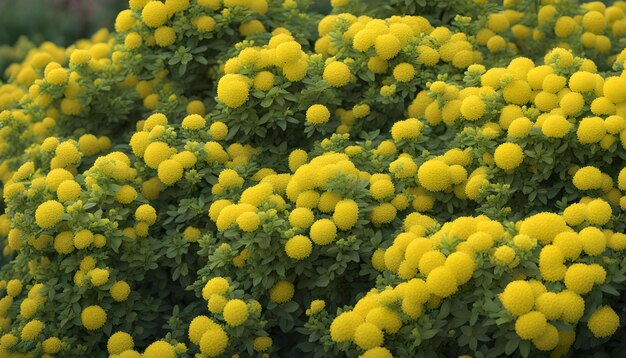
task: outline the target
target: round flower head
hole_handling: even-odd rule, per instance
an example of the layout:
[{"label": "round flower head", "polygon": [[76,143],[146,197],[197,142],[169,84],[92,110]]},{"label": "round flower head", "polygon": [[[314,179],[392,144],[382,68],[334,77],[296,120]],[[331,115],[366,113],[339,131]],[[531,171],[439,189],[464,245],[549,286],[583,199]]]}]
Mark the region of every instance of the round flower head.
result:
[{"label": "round flower head", "polygon": [[620,318],[613,309],[609,306],[603,306],[594,312],[590,317],[587,323],[589,329],[595,337],[600,338],[604,338],[612,335],[619,328],[620,324]]},{"label": "round flower head", "polygon": [[91,331],[99,329],[103,326],[107,319],[107,315],[105,311],[101,307],[97,305],[92,305],[94,306],[89,306],[83,309],[81,313],[81,321],[83,325],[86,329]]},{"label": "round flower head", "polygon": [[47,229],[51,228],[61,221],[61,219],[65,211],[65,209],[63,205],[57,201],[53,200],[50,200],[45,202],[38,206],[35,212],[35,220],[38,226],[43,229]]},{"label": "round flower head", "polygon": [[351,76],[351,72],[348,66],[342,62],[336,61],[332,62],[326,66],[323,72],[323,80],[333,87],[342,87],[346,85],[350,80]]},{"label": "round flower head", "polygon": [[507,170],[511,170],[517,168],[522,162],[524,158],[524,154],[521,147],[515,143],[505,143],[498,146],[495,151],[494,156],[494,160],[497,166],[502,169]]},{"label": "round flower head", "polygon": [[330,118],[330,113],[327,107],[321,104],[316,104],[309,107],[306,112],[306,120],[307,122],[315,125],[319,124],[323,124],[327,122]]}]

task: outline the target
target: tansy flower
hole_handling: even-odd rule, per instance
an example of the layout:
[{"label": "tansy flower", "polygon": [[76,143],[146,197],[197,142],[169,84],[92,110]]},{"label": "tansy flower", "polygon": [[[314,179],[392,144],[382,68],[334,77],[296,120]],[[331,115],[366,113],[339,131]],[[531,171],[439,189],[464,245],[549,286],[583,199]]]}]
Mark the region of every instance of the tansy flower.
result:
[{"label": "tansy flower", "polygon": [[248,310],[247,306],[245,302],[239,299],[234,299],[228,301],[224,307],[223,314],[224,319],[228,325],[232,327],[241,325],[247,320],[248,316]]},{"label": "tansy flower", "polygon": [[351,76],[351,72],[349,68],[345,63],[338,61],[334,61],[329,64],[324,68],[323,75],[323,80],[325,81],[333,87],[342,87],[346,85],[350,80]]},{"label": "tansy flower", "polygon": [[109,337],[107,344],[107,349],[110,355],[119,354],[125,351],[130,350],[134,348],[134,342],[131,336],[127,332],[118,331]]},{"label": "tansy flower", "polygon": [[590,317],[587,323],[589,329],[595,337],[602,338],[610,336],[619,328],[620,324],[620,318],[613,309],[609,306],[603,306],[594,312]]},{"label": "tansy flower", "polygon": [[494,160],[497,166],[502,169],[507,170],[511,170],[517,168],[522,162],[524,158],[524,154],[521,147],[515,143],[504,143],[497,147],[494,153]]},{"label": "tansy flower", "polygon": [[327,107],[321,104],[314,104],[307,109],[306,114],[306,120],[307,122],[315,125],[320,124],[327,123],[330,118],[330,113]]},{"label": "tansy flower", "polygon": [[295,292],[294,286],[291,282],[282,280],[277,282],[270,291],[270,299],[274,302],[279,303],[283,303],[287,302],[291,300]]},{"label": "tansy flower", "polygon": [[103,326],[107,319],[107,315],[105,311],[100,306],[96,305],[92,305],[85,308],[81,311],[81,321],[83,325],[86,329],[91,331],[99,329]]}]

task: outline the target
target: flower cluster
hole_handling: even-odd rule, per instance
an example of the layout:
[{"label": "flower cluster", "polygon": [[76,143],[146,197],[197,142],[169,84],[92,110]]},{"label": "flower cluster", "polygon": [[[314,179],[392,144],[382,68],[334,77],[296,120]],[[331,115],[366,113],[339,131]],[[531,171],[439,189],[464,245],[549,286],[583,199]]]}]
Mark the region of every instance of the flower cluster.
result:
[{"label": "flower cluster", "polygon": [[623,352],[626,230],[626,97],[625,2],[612,4],[514,0],[498,3],[476,0],[430,2],[333,0],[330,15],[312,13],[307,0],[131,0],[115,21],[115,32],[101,31],[66,48],[43,42],[6,69],[6,83],[0,84],[0,175],[3,213],[0,217],[0,356],[218,357],[307,355],[365,357],[467,355],[483,357],[610,354]]}]

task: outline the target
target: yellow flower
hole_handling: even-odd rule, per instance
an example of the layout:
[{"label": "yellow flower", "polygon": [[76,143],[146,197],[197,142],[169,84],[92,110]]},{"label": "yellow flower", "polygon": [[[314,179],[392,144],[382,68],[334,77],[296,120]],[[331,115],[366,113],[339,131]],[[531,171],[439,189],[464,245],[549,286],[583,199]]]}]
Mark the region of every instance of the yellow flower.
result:
[{"label": "yellow flower", "polygon": [[342,87],[346,85],[350,80],[351,76],[351,72],[349,68],[345,63],[339,61],[335,61],[330,63],[324,68],[323,75],[323,80],[325,81],[333,87]]},{"label": "yellow flower", "polygon": [[453,271],[449,267],[445,266],[441,266],[432,270],[429,274],[426,280],[426,284],[429,292],[443,298],[448,297],[457,292],[458,288],[455,276]]},{"label": "yellow flower", "polygon": [[289,281],[281,280],[274,285],[270,291],[270,297],[271,301],[278,303],[284,303],[290,301],[295,293],[295,289],[293,284]]},{"label": "yellow flower", "polygon": [[612,209],[610,204],[604,200],[600,199],[595,199],[588,203],[587,204],[585,210],[585,218],[588,223],[594,225],[602,225],[606,224],[611,220],[612,214]]},{"label": "yellow flower", "polygon": [[485,104],[479,96],[475,95],[470,95],[463,100],[461,106],[460,111],[464,118],[468,120],[473,121],[477,120],[481,118],[485,112]]},{"label": "yellow flower", "polygon": [[590,317],[587,323],[588,328],[596,338],[604,338],[612,335],[619,328],[620,324],[620,318],[613,309],[609,306],[603,306],[594,312]]},{"label": "yellow flower", "polygon": [[307,237],[303,235],[296,235],[288,240],[285,245],[285,251],[288,256],[293,259],[298,260],[304,259],[310,255],[312,251],[312,245],[311,240]]},{"label": "yellow flower", "polygon": [[530,311],[533,307],[535,303],[535,297],[532,288],[528,282],[520,280],[510,282],[499,296],[499,298],[504,308],[516,316],[520,316]]},{"label": "yellow flower", "polygon": [[359,208],[356,202],[350,199],[345,199],[340,201],[336,204],[335,209],[333,215],[333,220],[338,228],[341,230],[348,230],[354,226],[357,222],[359,217]]},{"label": "yellow flower", "polygon": [[584,252],[588,255],[593,256],[598,256],[602,254],[605,250],[607,241],[606,237],[602,231],[595,227],[588,227],[583,229],[579,232],[579,236],[582,242]]},{"label": "yellow flower", "polygon": [[89,274],[91,278],[91,282],[93,286],[98,287],[103,285],[107,283],[109,279],[109,271],[105,269],[101,269],[97,268],[96,269],[92,269],[88,274]]},{"label": "yellow flower", "polygon": [[198,130],[204,128],[206,124],[206,120],[200,115],[196,114],[190,114],[183,119],[182,124],[181,124],[183,128],[193,130]]},{"label": "yellow flower", "polygon": [[173,44],[176,40],[176,33],[172,27],[166,26],[160,26],[155,30],[154,34],[154,38],[157,45],[161,47],[167,47]]},{"label": "yellow flower", "polygon": [[162,25],[166,22],[168,17],[167,10],[165,4],[159,1],[149,1],[143,8],[141,14],[142,19],[145,24],[150,27],[154,28],[158,27]]},{"label": "yellow flower", "polygon": [[92,305],[87,307],[82,310],[81,315],[81,321],[83,325],[86,329],[91,331],[99,329],[103,326],[107,319],[107,315],[105,311],[100,306],[96,305]]},{"label": "yellow flower", "polygon": [[515,326],[515,330],[518,335],[523,339],[527,339],[528,340],[537,338],[544,334],[548,326],[545,316],[540,312],[535,311],[531,311],[520,316],[516,321]]},{"label": "yellow flower", "polygon": [[248,310],[247,306],[245,302],[239,299],[234,299],[228,301],[224,307],[223,311],[223,315],[224,319],[229,326],[233,327],[238,326],[242,324],[247,320],[248,316]]},{"label": "yellow flower", "polygon": [[121,353],[128,350],[132,350],[134,347],[134,342],[132,336],[125,332],[119,331],[109,337],[107,344],[107,348],[108,352],[112,355]]},{"label": "yellow flower", "polygon": [[161,181],[166,185],[173,185],[181,179],[183,175],[183,168],[182,164],[175,160],[167,159],[158,164],[158,176]]},{"label": "yellow flower", "polygon": [[585,118],[580,121],[579,126],[577,132],[577,136],[580,143],[585,144],[596,143],[603,139],[606,134],[606,129],[603,118],[598,117],[593,117],[589,118]]},{"label": "yellow flower", "polygon": [[314,104],[307,109],[306,114],[306,121],[314,125],[326,123],[330,118],[330,113],[327,107],[321,104]]},{"label": "yellow flower", "polygon": [[561,320],[567,323],[573,324],[579,321],[582,317],[584,313],[585,309],[585,303],[583,298],[579,295],[569,290],[565,290],[557,294],[559,304],[562,308]]},{"label": "yellow flower", "polygon": [[218,99],[227,106],[231,108],[237,108],[243,105],[248,100],[249,94],[249,84],[241,78],[243,76],[232,74],[227,74],[220,79],[218,83],[217,94]]},{"label": "yellow flower", "polygon": [[237,217],[236,221],[240,229],[245,232],[253,232],[257,230],[260,224],[260,219],[257,213],[253,212],[245,212]]},{"label": "yellow flower", "polygon": [[419,167],[417,177],[421,186],[426,189],[434,192],[446,190],[450,185],[450,181],[451,177],[450,172],[450,167],[445,162],[434,159],[425,162]]},{"label": "yellow flower", "polygon": [[561,138],[569,133],[573,125],[564,117],[561,115],[556,114],[552,115],[549,115],[544,121],[541,127],[542,132],[546,137],[557,138]]},{"label": "yellow flower", "polygon": [[375,44],[375,50],[379,57],[385,60],[388,60],[394,57],[400,52],[402,45],[399,39],[395,36],[391,34],[383,34],[376,37]]},{"label": "yellow flower", "polygon": [[411,81],[414,77],[416,72],[414,66],[408,63],[401,63],[395,66],[393,72],[393,74],[394,78],[399,82],[407,82]]},{"label": "yellow flower", "polygon": [[364,322],[362,317],[358,314],[352,311],[348,311],[342,313],[335,318],[331,324],[330,328],[330,332],[331,338],[334,342],[342,342],[352,340],[355,334],[356,328]]},{"label": "yellow flower", "polygon": [[144,352],[143,357],[148,358],[176,358],[176,353],[174,347],[169,343],[163,340],[158,341],[154,342],[147,347]]},{"label": "yellow flower", "polygon": [[228,336],[221,326],[213,326],[205,332],[202,336],[200,340],[200,351],[209,357],[216,357],[221,355],[225,350],[228,344]]},{"label": "yellow flower", "polygon": [[371,323],[364,322],[357,326],[355,331],[353,341],[362,349],[367,350],[372,348],[381,346],[384,341],[384,336],[382,331],[375,325]]},{"label": "yellow flower", "polygon": [[118,302],[122,302],[126,300],[127,299],[129,295],[131,290],[129,285],[127,282],[123,281],[116,281],[111,287],[109,290],[111,296],[114,300]]},{"label": "yellow flower", "polygon": [[62,216],[65,212],[65,209],[63,205],[57,201],[53,200],[50,200],[43,203],[38,206],[35,212],[35,220],[38,226],[43,229],[47,229],[51,228],[61,221]]},{"label": "yellow flower", "polygon": [[135,219],[139,221],[143,221],[147,223],[150,225],[154,224],[156,221],[156,211],[151,205],[147,204],[143,204],[136,209],[135,214]]},{"label": "yellow flower", "polygon": [[587,166],[577,170],[573,178],[573,182],[574,186],[580,190],[588,190],[597,189],[601,188],[602,180],[602,175],[601,171],[597,168],[592,166]]},{"label": "yellow flower", "polygon": [[38,320],[32,320],[25,324],[21,330],[20,333],[21,340],[26,341],[32,341],[36,339],[39,334],[40,334],[44,327],[44,323]]},{"label": "yellow flower", "polygon": [[502,169],[507,170],[511,170],[517,168],[522,162],[524,158],[524,154],[521,147],[515,143],[508,143],[508,142],[498,146],[494,153],[494,160],[497,166]]}]

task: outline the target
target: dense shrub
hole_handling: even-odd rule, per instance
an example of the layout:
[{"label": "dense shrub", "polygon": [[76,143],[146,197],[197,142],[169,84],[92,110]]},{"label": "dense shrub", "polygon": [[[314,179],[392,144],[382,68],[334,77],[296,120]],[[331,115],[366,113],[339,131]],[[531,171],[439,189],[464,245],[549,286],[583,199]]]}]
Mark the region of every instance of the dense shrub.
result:
[{"label": "dense shrub", "polygon": [[9,356],[211,357],[216,356],[477,356],[570,356],[623,352],[626,230],[623,212],[626,208],[626,87],[624,37],[626,4],[518,1],[492,2],[449,1],[433,6],[421,1],[379,2],[332,1],[333,12],[326,17],[308,11],[309,1],[132,0],[116,19],[114,32],[101,31],[66,48],[44,43],[7,68],[8,82],[0,87],[0,166],[5,212],[0,218],[4,265],[0,273],[0,353]]}]

